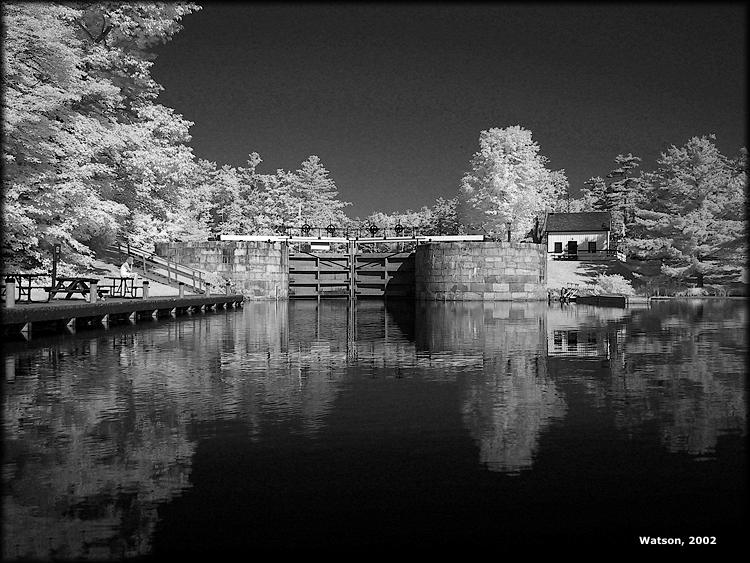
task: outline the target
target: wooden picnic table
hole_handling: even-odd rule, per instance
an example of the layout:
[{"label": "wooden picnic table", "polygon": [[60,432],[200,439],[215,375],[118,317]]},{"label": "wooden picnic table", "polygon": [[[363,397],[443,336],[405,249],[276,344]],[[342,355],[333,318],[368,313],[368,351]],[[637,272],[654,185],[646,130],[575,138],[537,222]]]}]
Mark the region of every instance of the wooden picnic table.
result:
[{"label": "wooden picnic table", "polygon": [[15,301],[23,301],[32,302],[31,291],[35,288],[43,288],[43,286],[34,285],[34,281],[40,278],[44,278],[49,276],[49,272],[32,272],[30,273],[11,273],[3,275],[3,285],[2,289],[4,297],[7,287],[4,280],[7,278],[13,278],[18,292],[18,297]]},{"label": "wooden picnic table", "polygon": [[134,285],[135,277],[107,276],[103,279],[112,281],[102,284],[103,286],[109,288],[109,295],[114,297],[133,298],[137,298],[137,292],[139,288]]},{"label": "wooden picnic table", "polygon": [[53,286],[48,289],[50,301],[57,293],[66,293],[65,299],[70,299],[75,294],[80,294],[85,298],[90,292],[91,284],[100,282],[98,278],[84,277],[76,277],[58,276]]}]

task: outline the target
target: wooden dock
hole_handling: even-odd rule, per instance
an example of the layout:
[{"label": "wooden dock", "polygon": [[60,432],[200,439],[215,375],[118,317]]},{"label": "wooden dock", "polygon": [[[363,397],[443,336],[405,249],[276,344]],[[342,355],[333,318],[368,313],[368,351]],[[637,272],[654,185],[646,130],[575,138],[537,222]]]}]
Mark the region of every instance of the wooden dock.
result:
[{"label": "wooden dock", "polygon": [[18,303],[14,308],[2,307],[2,327],[5,334],[20,333],[27,337],[31,334],[32,328],[40,328],[46,331],[72,331],[82,326],[93,325],[107,326],[109,322],[120,320],[134,322],[141,318],[157,318],[161,316],[174,316],[200,310],[234,307],[243,305],[244,298],[241,294],[218,295],[201,295],[182,297],[158,297],[143,299],[109,299],[93,303],[83,300],[68,300],[60,299],[42,303]]},{"label": "wooden dock", "polygon": [[578,294],[578,284],[568,284],[568,286],[557,289],[548,289],[548,303],[554,301],[558,301],[562,303],[568,303],[575,300]]},{"label": "wooden dock", "polygon": [[588,296],[577,296],[576,303],[581,304],[625,308],[639,308],[648,307],[650,298],[641,296],[609,295],[592,295]]}]

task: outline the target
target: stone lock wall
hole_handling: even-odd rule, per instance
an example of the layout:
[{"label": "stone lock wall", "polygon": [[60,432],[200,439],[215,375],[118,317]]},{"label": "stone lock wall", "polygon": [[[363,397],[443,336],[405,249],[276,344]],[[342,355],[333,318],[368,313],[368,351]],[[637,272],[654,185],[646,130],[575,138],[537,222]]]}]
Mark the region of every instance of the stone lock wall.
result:
[{"label": "stone lock wall", "polygon": [[425,244],[417,247],[415,261],[415,297],[420,300],[466,301],[471,300],[547,300],[546,280],[547,256],[543,245],[511,242],[489,242],[445,242]]},{"label": "stone lock wall", "polygon": [[[480,300],[494,301],[547,300],[546,276],[547,256],[543,245],[508,242],[440,242],[424,244],[417,247],[414,266],[415,286],[415,298],[419,300],[461,301]],[[287,299],[289,295],[289,261],[288,246],[279,242],[243,241],[202,241],[157,244],[156,253],[161,256],[167,256],[179,263],[211,273],[214,272],[233,281],[238,291],[250,299]]]},{"label": "stone lock wall", "polygon": [[202,241],[156,244],[156,253],[161,256],[168,256],[181,264],[202,270],[210,273],[214,272],[233,281],[236,285],[236,291],[251,299],[287,299],[289,282],[288,247],[280,242],[232,241]]}]

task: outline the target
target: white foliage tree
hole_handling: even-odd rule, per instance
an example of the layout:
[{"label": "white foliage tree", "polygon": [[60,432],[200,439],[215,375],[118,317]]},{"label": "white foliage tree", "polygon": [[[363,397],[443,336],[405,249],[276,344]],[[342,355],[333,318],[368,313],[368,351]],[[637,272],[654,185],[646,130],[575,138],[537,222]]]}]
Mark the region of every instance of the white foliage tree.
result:
[{"label": "white foliage tree", "polygon": [[481,232],[500,237],[509,229],[514,240],[520,240],[528,234],[534,225],[535,219],[558,207],[566,192],[567,182],[563,171],[550,171],[547,167],[548,159],[539,153],[539,145],[532,139],[532,132],[518,126],[503,128],[493,128],[481,132],[479,140],[480,147],[470,161],[469,169],[463,176],[459,190],[457,212],[459,222],[465,232]]},{"label": "white foliage tree", "polygon": [[2,136],[3,187],[2,204],[4,213],[2,254],[4,264],[16,268],[40,268],[49,264],[51,247],[61,243],[63,261],[84,268],[91,262],[92,248],[112,239],[123,227],[136,241],[152,241],[160,223],[179,210],[186,182],[193,174],[193,156],[188,146],[190,122],[155,102],[161,87],[150,76],[153,55],[147,48],[170,39],[180,28],[179,19],[200,8],[194,4],[55,3],[3,3],[2,8],[2,71],[3,93]]}]

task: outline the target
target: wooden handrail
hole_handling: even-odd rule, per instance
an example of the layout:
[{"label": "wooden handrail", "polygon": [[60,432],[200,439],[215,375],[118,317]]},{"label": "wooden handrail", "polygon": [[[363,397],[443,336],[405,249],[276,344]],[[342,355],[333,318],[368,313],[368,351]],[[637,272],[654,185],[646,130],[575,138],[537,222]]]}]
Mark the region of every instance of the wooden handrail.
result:
[{"label": "wooden handrail", "polygon": [[[201,270],[180,264],[167,258],[161,257],[151,252],[136,248],[118,239],[116,242],[118,252],[125,253],[138,257],[142,261],[144,275],[148,264],[153,273],[159,273],[154,271],[159,269],[166,270],[166,277],[171,284],[173,273],[175,283],[181,281],[186,284],[199,291],[206,291],[206,283],[203,278],[203,273]],[[184,277],[184,280],[179,280],[178,276]]]}]

